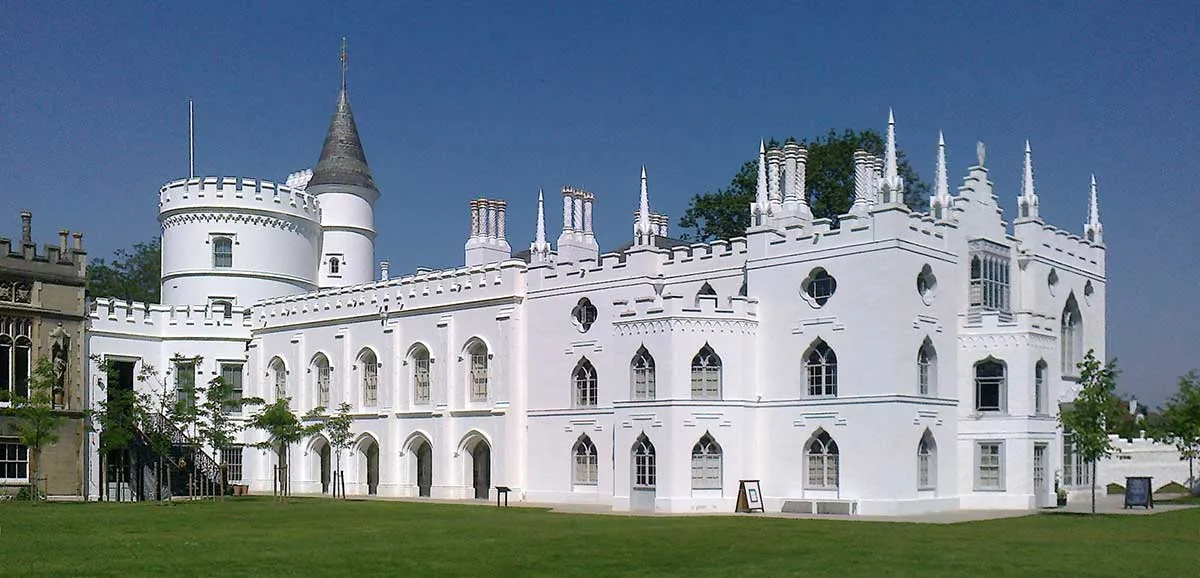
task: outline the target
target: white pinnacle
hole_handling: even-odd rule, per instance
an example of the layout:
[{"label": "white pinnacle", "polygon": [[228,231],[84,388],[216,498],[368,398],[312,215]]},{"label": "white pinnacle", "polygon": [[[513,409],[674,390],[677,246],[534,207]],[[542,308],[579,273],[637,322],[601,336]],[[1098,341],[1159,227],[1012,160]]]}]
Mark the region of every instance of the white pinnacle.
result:
[{"label": "white pinnacle", "polygon": [[644,164],[641,171],[641,183],[639,213],[639,235],[649,238],[651,231],[646,169]]},{"label": "white pinnacle", "polygon": [[898,172],[898,163],[895,136],[895,122],[892,110],[889,107],[889,114],[885,153],[884,184],[889,190],[893,194],[899,195],[901,184]]},{"label": "white pinnacle", "polygon": [[765,150],[765,141],[760,140],[760,147],[758,169],[758,174],[756,186],[756,200],[761,210],[765,211],[768,204],[767,179],[766,153]]},{"label": "white pinnacle", "polygon": [[948,178],[945,154],[945,144],[943,134],[939,130],[939,135],[937,159],[937,163],[935,171],[935,197],[944,202],[948,200],[949,194]]},{"label": "white pinnacle", "polygon": [[539,189],[537,212],[537,216],[535,246],[535,251],[539,250],[547,246],[544,215],[544,206],[543,191]]},{"label": "white pinnacle", "polygon": [[1089,215],[1089,224],[1094,226],[1099,225],[1098,197],[1096,180],[1094,174],[1091,175],[1090,192]]},{"label": "white pinnacle", "polygon": [[1033,173],[1031,155],[1031,147],[1028,139],[1025,144],[1025,151],[1022,188],[1022,195],[1027,198],[1032,198],[1035,194],[1033,178]]}]

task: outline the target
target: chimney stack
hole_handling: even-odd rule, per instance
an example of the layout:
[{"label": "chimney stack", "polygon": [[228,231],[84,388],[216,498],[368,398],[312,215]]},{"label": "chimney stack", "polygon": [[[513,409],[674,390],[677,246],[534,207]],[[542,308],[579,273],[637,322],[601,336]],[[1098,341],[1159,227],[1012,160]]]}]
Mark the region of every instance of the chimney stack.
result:
[{"label": "chimney stack", "polygon": [[387,281],[390,277],[389,273],[390,264],[388,260],[384,260],[380,262],[380,281]]},{"label": "chimney stack", "polygon": [[33,245],[31,230],[32,213],[28,211],[24,211],[21,213],[22,225],[22,245]]},{"label": "chimney stack", "polygon": [[498,199],[479,198],[469,202],[472,221],[472,233],[466,244],[466,265],[470,266],[498,262],[508,259],[511,255],[511,250],[505,238],[506,228],[505,218],[506,210],[506,202]]}]

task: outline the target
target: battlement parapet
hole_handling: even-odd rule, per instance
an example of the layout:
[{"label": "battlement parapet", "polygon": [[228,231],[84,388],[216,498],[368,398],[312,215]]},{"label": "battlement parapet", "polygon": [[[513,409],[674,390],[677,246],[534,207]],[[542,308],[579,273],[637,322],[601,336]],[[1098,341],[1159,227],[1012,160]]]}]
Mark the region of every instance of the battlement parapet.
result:
[{"label": "battlement parapet", "polygon": [[98,298],[93,301],[88,315],[91,320],[91,330],[96,332],[145,333],[167,336],[173,333],[194,333],[196,328],[228,328],[238,334],[248,331],[252,324],[251,308],[246,307],[211,305],[169,305],[135,302],[112,298]]},{"label": "battlement parapet", "polygon": [[1106,249],[1104,245],[1090,241],[1082,236],[1045,223],[1039,220],[1030,220],[1016,223],[1013,235],[1022,242],[1021,254],[1039,256],[1087,271],[1100,276],[1104,276]]},{"label": "battlement parapet", "polygon": [[303,191],[269,181],[249,178],[209,176],[175,180],[163,185],[160,190],[160,220],[173,212],[200,208],[235,209],[280,212],[318,222],[320,218],[320,203],[316,196]]},{"label": "battlement parapet", "polygon": [[415,274],[365,284],[327,289],[263,300],[255,305],[255,317],[268,324],[276,323],[281,324],[370,315],[386,315],[409,310],[493,299],[519,294],[523,289],[522,277],[527,267],[523,261],[509,260],[501,262],[453,269],[428,271],[423,270]]},{"label": "battlement parapet", "polygon": [[574,262],[557,262],[530,266],[529,273],[534,287],[541,289],[561,289],[579,285],[621,281],[633,278],[665,276],[676,277],[697,273],[709,274],[725,269],[739,269],[744,265],[748,252],[747,239],[739,237],[728,241],[723,240],[664,248],[649,246],[636,246],[621,252],[605,253],[598,260],[584,259]]},{"label": "battlement parapet", "polygon": [[[83,247],[83,233],[66,230],[59,230],[59,245],[44,244],[41,254],[33,240],[32,225],[32,213],[28,211],[21,212],[22,228],[20,240],[15,243],[7,237],[0,238],[0,266],[28,273],[32,277],[74,284],[86,278],[87,253]],[[68,242],[73,236],[73,244]]]},{"label": "battlement parapet", "polygon": [[679,317],[712,318],[721,317],[757,321],[758,307],[759,302],[757,298],[744,296],[702,297],[694,300],[681,295],[667,293],[661,296],[648,296],[636,298],[632,300],[614,300],[613,304],[618,313],[615,323],[648,317]]}]

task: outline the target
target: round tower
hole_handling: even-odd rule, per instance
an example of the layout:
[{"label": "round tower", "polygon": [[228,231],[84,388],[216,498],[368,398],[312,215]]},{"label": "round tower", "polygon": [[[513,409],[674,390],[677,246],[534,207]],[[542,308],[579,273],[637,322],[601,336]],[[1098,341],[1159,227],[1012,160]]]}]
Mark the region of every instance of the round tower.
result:
[{"label": "round tower", "polygon": [[318,265],[318,282],[321,287],[335,287],[367,283],[374,280],[374,244],[376,233],[374,226],[374,205],[380,195],[369,170],[350,105],[344,80],[335,111],[317,164],[305,191],[321,200],[322,247]]},{"label": "round tower", "polygon": [[316,264],[321,244],[320,205],[315,197],[297,189],[267,181],[232,177],[200,177],[170,182],[161,188],[159,221],[162,229],[162,303],[176,305],[224,304],[248,306],[260,299],[315,290],[317,286]]}]

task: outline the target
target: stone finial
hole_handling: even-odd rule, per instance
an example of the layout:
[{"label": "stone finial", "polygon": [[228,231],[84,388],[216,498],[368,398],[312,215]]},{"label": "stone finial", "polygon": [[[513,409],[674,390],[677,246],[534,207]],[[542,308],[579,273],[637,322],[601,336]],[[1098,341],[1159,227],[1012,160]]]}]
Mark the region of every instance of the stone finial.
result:
[{"label": "stone finial", "polygon": [[1029,218],[1034,219],[1038,218],[1038,209],[1039,201],[1034,186],[1031,147],[1028,139],[1025,144],[1025,152],[1021,195],[1018,202],[1019,218]]},{"label": "stone finial", "polygon": [[981,141],[977,141],[976,146],[977,162],[977,166],[981,167],[985,167],[986,155],[986,148],[985,144]]},{"label": "stone finial", "polygon": [[759,162],[758,167],[758,174],[756,186],[756,201],[758,205],[758,211],[762,213],[768,212],[769,202],[767,165],[766,156],[765,141],[760,140]]},{"label": "stone finial", "polygon": [[390,262],[387,260],[382,260],[380,263],[380,280],[385,281],[389,280],[390,276]]},{"label": "stone finial", "polygon": [[653,234],[650,218],[650,214],[648,198],[647,175],[645,166],[643,165],[641,170],[640,185],[640,192],[637,239],[635,239],[635,243],[640,244],[650,244],[650,238]]},{"label": "stone finial", "polygon": [[1099,218],[1097,186],[1094,174],[1091,177],[1090,188],[1089,211],[1088,221],[1084,224],[1084,236],[1088,241],[1096,243],[1103,243],[1103,228]]},{"label": "stone finial", "polygon": [[33,245],[31,230],[32,213],[28,211],[24,211],[21,213],[22,227],[22,245]]},{"label": "stone finial", "polygon": [[948,174],[945,152],[945,143],[943,133],[939,131],[937,158],[935,170],[935,193],[930,200],[930,206],[933,217],[939,219],[949,218],[948,212],[951,200],[949,193]]},{"label": "stone finial", "polygon": [[903,183],[898,173],[898,157],[895,133],[895,121],[893,112],[889,107],[889,115],[885,151],[883,180],[882,185],[884,192],[883,202],[892,203],[903,203]]}]

